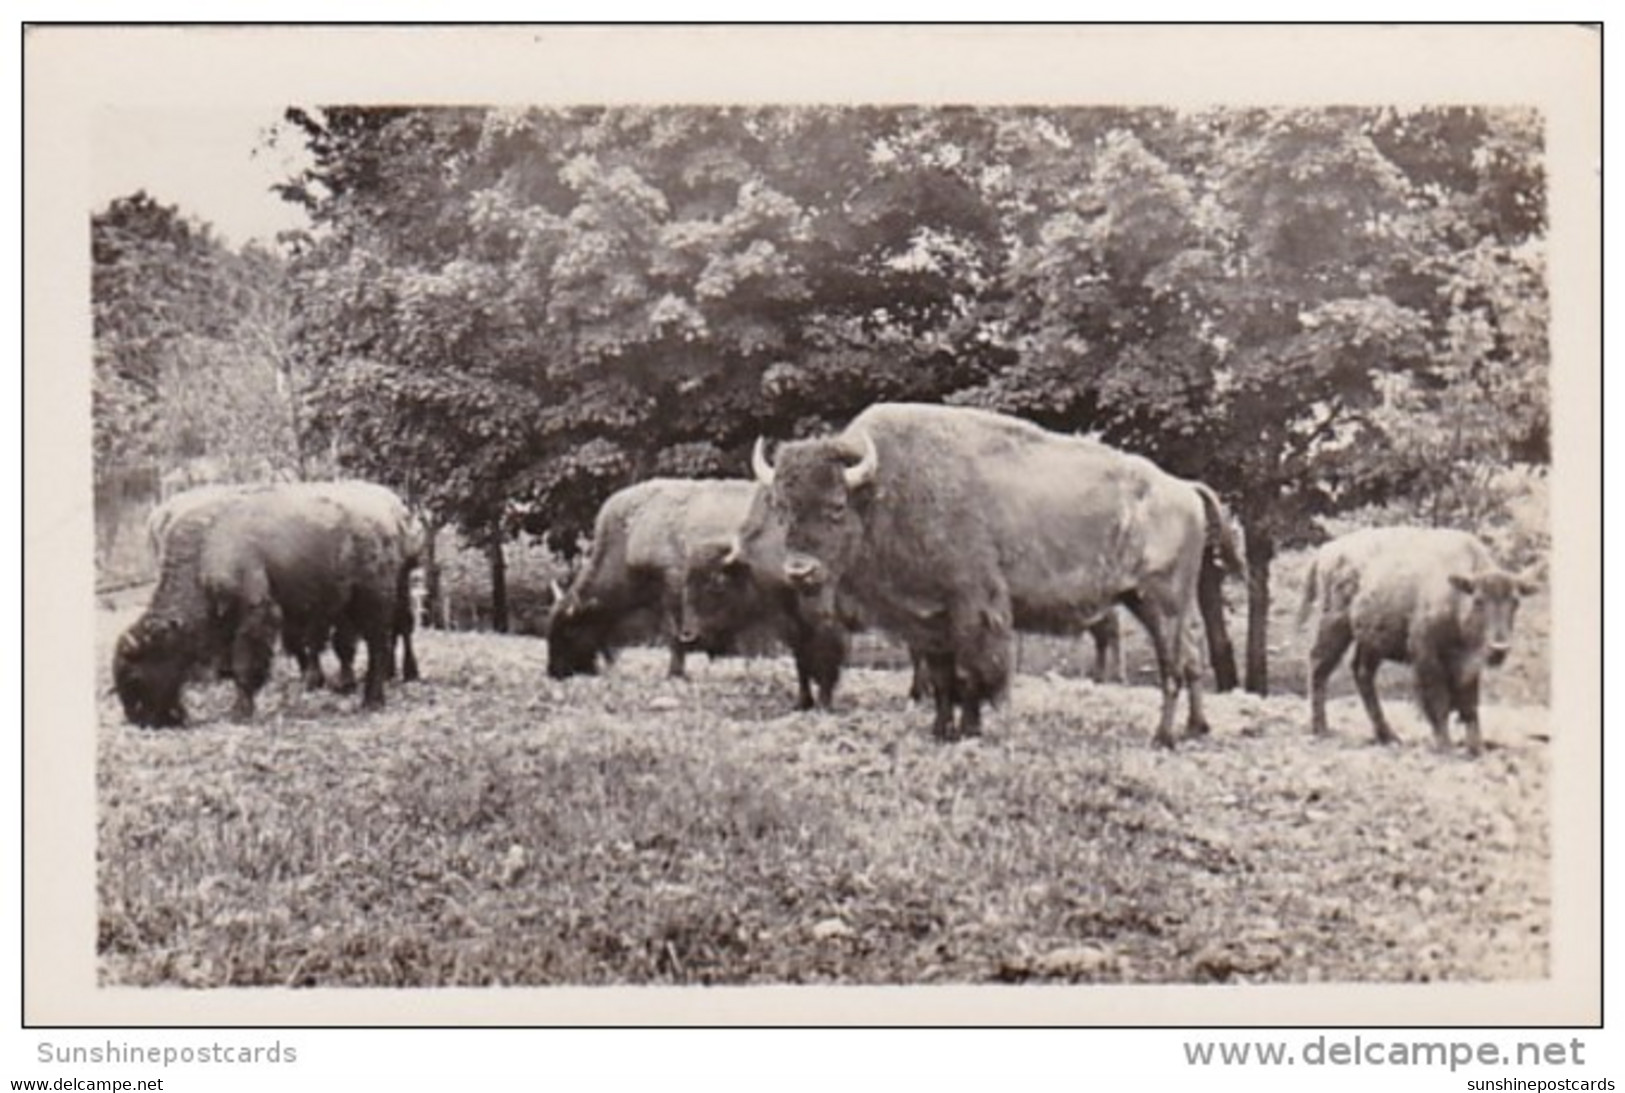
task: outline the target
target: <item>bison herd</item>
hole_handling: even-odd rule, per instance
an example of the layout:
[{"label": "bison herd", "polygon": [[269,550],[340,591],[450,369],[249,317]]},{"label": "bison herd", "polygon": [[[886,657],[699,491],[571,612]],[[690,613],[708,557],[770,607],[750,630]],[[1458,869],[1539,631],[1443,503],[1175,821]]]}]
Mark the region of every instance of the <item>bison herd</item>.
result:
[{"label": "bison herd", "polygon": [[[855,631],[878,628],[907,646],[916,669],[911,694],[934,704],[933,734],[947,740],[979,733],[983,708],[1009,690],[1018,632],[1093,636],[1097,676],[1121,674],[1117,607],[1140,621],[1155,655],[1163,703],[1152,741],[1171,747],[1181,690],[1186,695],[1185,735],[1205,734],[1194,621],[1198,580],[1242,572],[1231,519],[1212,489],[1094,440],[1048,432],[1025,420],[972,408],[882,403],[866,410],[837,435],[784,443],[771,460],[761,440],[752,454],[753,480],[651,479],[621,490],[603,502],[586,559],[567,589],[558,589],[547,629],[547,672],[556,678],[599,671],[623,645],[660,633],[670,647],[670,674],[682,676],[687,653],[724,654],[771,639],[791,650],[798,678],[798,708],[829,707]],[[348,482],[200,488],[168,499],[148,522],[160,575],[151,603],[116,643],[112,679],[128,720],[143,727],[181,724],[183,686],[198,677],[230,678],[236,689],[235,717],[250,718],[279,640],[311,688],[324,684],[319,658],[331,646],[339,662],[338,687],[351,689],[356,646],[368,646],[362,706],[381,706],[400,642],[403,678],[417,678],[407,588],[424,546],[422,528],[397,496],[379,485]],[[1309,664],[1312,731],[1325,733],[1325,681],[1352,645],[1355,682],[1379,741],[1395,740],[1376,697],[1373,677],[1384,660],[1413,666],[1418,699],[1440,746],[1448,746],[1448,716],[1459,714],[1473,755],[1483,748],[1477,709],[1481,669],[1504,659],[1519,597],[1533,591],[1529,581],[1500,569],[1480,542],[1463,531],[1386,527],[1356,532],[1322,546],[1311,567],[1299,621],[1317,618]]]}]

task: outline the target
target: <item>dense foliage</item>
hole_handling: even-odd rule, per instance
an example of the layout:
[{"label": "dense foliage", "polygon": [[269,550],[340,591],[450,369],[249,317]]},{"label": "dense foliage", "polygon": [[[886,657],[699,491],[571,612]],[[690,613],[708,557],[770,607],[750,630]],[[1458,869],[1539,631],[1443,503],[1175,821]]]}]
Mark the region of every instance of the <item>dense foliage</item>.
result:
[{"label": "dense foliage", "polygon": [[[1061,430],[1093,432],[1215,486],[1240,515],[1251,569],[1247,684],[1264,690],[1270,561],[1328,517],[1381,502],[1438,523],[1491,520],[1506,511],[1508,482],[1526,485],[1550,461],[1541,121],[1524,111],[1459,108],[1397,109],[543,108],[346,108],[288,111],[312,164],[283,189],[313,221],[282,269],[267,261],[250,280],[285,309],[285,414],[296,451],[329,450],[349,469],[392,484],[476,543],[495,544],[524,529],[571,553],[607,492],[648,474],[743,475],[752,440],[830,430],[877,398],[945,401],[1007,409]],[[170,281],[159,278],[158,308],[132,307],[127,258],[103,255],[102,229],[154,219],[150,210],[116,204],[97,227],[98,438],[111,451],[158,402],[155,358],[218,332],[169,307]],[[141,233],[144,266],[169,276],[225,264],[216,245],[170,215],[162,231]]]},{"label": "dense foliage", "polygon": [[298,395],[301,383],[289,341],[289,301],[285,260],[257,245],[234,251],[216,238],[211,229],[142,193],[116,200],[92,218],[93,409],[96,476],[99,484],[141,467],[183,472],[192,463],[207,462],[233,481],[300,474],[307,460]]}]

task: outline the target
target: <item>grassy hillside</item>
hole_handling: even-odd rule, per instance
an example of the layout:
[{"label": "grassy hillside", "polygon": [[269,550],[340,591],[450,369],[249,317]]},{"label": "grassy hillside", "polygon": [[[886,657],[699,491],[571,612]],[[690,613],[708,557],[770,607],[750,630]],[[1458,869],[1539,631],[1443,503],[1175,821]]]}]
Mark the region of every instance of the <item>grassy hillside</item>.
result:
[{"label": "grassy hillside", "polygon": [[[545,644],[528,637],[423,633],[424,683],[392,689],[386,710],[362,715],[351,698],[300,692],[282,664],[253,726],[229,724],[225,686],[196,691],[191,729],[148,733],[123,725],[115,700],[103,697],[99,738],[99,965],[105,985],[405,985],[747,983],[1456,981],[1540,977],[1548,970],[1550,840],[1545,708],[1502,704],[1485,712],[1492,749],[1480,762],[1434,752],[1407,701],[1390,704],[1403,747],[1379,749],[1353,700],[1332,703],[1333,737],[1310,740],[1300,697],[1215,696],[1209,704],[1215,735],[1169,754],[1147,746],[1158,700],[1154,690],[1024,674],[983,740],[943,747],[928,737],[928,713],[907,708],[903,672],[852,670],[833,714],[794,714],[788,660],[696,662],[693,682],[669,683],[659,651],[630,650],[607,677],[555,683],[544,677]],[[104,667],[128,609],[103,614],[97,659]]]}]

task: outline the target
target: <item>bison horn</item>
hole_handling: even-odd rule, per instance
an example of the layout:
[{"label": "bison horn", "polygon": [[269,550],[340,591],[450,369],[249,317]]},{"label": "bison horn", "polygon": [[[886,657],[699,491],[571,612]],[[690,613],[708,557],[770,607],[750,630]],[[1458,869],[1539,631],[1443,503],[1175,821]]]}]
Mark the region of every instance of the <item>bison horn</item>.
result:
[{"label": "bison horn", "polygon": [[738,564],[743,556],[742,538],[736,534],[731,540],[727,550],[722,558],[722,566],[732,566]]},{"label": "bison horn", "polygon": [[859,462],[844,471],[844,479],[848,489],[855,489],[864,485],[872,480],[878,467],[878,452],[872,439],[867,432],[860,431],[858,435],[862,445],[862,454]]},{"label": "bison horn", "polygon": [[761,484],[771,487],[774,481],[774,469],[766,459],[764,438],[758,436],[752,454],[752,467],[755,477]]},{"label": "bison horn", "polygon": [[556,579],[550,581],[550,589],[553,600],[556,603],[563,600],[565,594],[565,590]]}]

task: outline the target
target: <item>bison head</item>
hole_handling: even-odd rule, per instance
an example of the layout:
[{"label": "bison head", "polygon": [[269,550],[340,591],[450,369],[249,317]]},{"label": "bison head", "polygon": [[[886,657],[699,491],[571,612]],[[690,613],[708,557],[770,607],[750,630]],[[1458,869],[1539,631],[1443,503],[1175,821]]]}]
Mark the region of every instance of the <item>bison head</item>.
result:
[{"label": "bison head", "polygon": [[833,621],[836,615],[834,591],[856,557],[864,532],[864,518],[880,459],[872,438],[861,432],[854,436],[794,442],[782,447],[775,464],[768,464],[760,438],[753,453],[753,471],[765,489],[759,492],[745,531],[747,545],[775,533],[782,536],[783,575],[815,616]]},{"label": "bison head", "polygon": [[698,544],[689,555],[684,572],[678,640],[686,647],[715,654],[727,650],[735,636],[748,628],[760,618],[764,609],[757,573],[745,554],[742,539]]},{"label": "bison head", "polygon": [[127,719],[133,724],[144,727],[175,727],[185,723],[185,714],[181,699],[182,691],[194,667],[190,641],[178,620],[144,617],[122,635],[115,646],[113,669],[114,685]]},{"label": "bison head", "polygon": [[1470,647],[1482,650],[1486,662],[1493,668],[1502,664],[1509,652],[1513,628],[1520,597],[1533,594],[1537,587],[1532,581],[1500,570],[1487,570],[1470,575],[1452,574],[1449,579],[1452,587],[1463,596],[1458,606],[1458,618]]},{"label": "bison head", "polygon": [[548,656],[547,672],[552,678],[561,679],[580,674],[595,674],[607,640],[602,614],[568,592],[555,606],[549,617],[547,628]]}]

